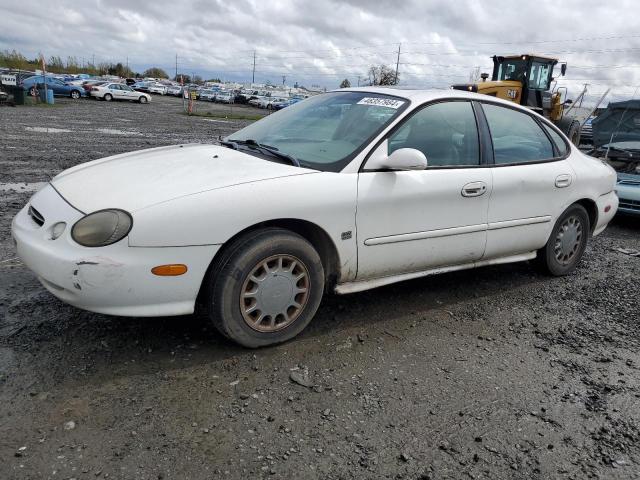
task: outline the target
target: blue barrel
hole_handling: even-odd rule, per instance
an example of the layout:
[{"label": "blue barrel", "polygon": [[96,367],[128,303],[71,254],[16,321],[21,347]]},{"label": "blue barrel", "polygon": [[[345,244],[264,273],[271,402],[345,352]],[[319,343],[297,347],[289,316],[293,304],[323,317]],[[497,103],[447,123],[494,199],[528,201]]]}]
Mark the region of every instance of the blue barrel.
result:
[{"label": "blue barrel", "polygon": [[54,104],[54,93],[52,89],[47,89],[46,92],[46,99],[45,96],[45,91],[42,87],[39,91],[40,96],[40,100],[47,103],[48,104]]}]

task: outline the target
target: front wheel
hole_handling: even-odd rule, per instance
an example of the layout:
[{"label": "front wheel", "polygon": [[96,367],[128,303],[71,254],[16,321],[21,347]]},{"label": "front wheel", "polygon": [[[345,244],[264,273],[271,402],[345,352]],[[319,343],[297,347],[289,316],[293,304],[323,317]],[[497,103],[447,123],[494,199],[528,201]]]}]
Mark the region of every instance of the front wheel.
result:
[{"label": "front wheel", "polygon": [[298,335],[311,321],[320,303],[324,289],[324,269],[318,253],[306,239],[292,232],[283,229],[267,228],[241,237],[228,246],[222,256],[211,268],[204,286],[208,313],[216,328],[225,336],[246,347],[255,348],[284,342]]},{"label": "front wheel", "polygon": [[554,276],[561,276],[569,274],[575,270],[583,255],[590,232],[590,225],[588,213],[582,205],[574,204],[565,211],[557,221],[545,246],[538,253],[538,258],[541,265],[546,272]]},{"label": "front wheel", "polygon": [[144,104],[148,102],[148,99],[144,96],[140,96],[138,100],[140,102],[138,103]]},{"label": "front wheel", "polygon": [[75,100],[79,99],[81,96],[80,92],[76,90],[72,90],[70,94],[70,97]]}]

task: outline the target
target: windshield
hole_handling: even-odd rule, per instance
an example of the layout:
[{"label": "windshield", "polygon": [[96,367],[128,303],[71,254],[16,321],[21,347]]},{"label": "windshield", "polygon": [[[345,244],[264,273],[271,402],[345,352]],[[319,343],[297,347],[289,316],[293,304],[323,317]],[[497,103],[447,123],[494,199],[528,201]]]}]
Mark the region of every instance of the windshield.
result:
[{"label": "windshield", "polygon": [[303,101],[296,103],[238,131],[226,139],[233,142],[241,142],[250,140],[276,148],[281,152],[296,158],[302,166],[324,171],[339,171],[361,151],[381,130],[392,122],[409,104],[408,100],[396,97],[368,92],[333,92],[315,96]]}]

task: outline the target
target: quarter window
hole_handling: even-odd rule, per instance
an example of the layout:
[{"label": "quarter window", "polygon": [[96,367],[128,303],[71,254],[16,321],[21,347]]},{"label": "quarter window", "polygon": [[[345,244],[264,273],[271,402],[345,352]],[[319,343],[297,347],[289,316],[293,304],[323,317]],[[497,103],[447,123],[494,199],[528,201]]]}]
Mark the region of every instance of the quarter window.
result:
[{"label": "quarter window", "polygon": [[544,128],[551,137],[557,148],[559,156],[563,156],[567,154],[568,151],[566,142],[555,130],[543,123]]},{"label": "quarter window", "polygon": [[493,143],[495,164],[511,164],[552,159],[554,157],[552,145],[549,139],[531,115],[509,108],[490,104],[483,104],[483,108],[490,130]]},{"label": "quarter window", "polygon": [[388,140],[389,154],[396,150],[403,148],[413,148],[421,151],[425,154],[429,166],[476,166],[480,164],[478,133],[474,112],[470,102],[462,101],[452,101],[435,104],[422,109],[409,118]]}]

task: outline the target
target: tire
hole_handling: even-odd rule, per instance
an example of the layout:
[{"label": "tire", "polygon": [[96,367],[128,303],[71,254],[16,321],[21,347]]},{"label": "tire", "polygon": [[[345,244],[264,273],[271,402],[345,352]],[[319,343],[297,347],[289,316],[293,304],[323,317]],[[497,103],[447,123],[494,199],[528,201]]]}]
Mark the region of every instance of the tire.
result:
[{"label": "tire", "polygon": [[572,273],[576,268],[582,257],[590,235],[590,223],[588,214],[584,207],[578,204],[573,204],[558,219],[545,246],[538,251],[538,261],[544,272],[554,276],[563,276]]},{"label": "tire", "polygon": [[103,100],[104,100],[108,102],[112,101],[113,98],[111,94],[108,93],[103,96]]},{"label": "tire", "polygon": [[[219,332],[230,339],[245,347],[256,348],[285,342],[298,335],[311,321],[321,301],[324,289],[324,270],[319,254],[306,239],[290,231],[277,228],[265,228],[240,237],[227,247],[219,259],[210,268],[203,286],[207,314]],[[296,286],[300,291],[293,291]],[[297,307],[289,303],[295,302]]]},{"label": "tire", "polygon": [[81,93],[77,90],[72,90],[70,93],[70,97],[75,100],[79,99],[81,97]]},{"label": "tire", "polygon": [[581,127],[579,122],[573,118],[569,117],[565,117],[558,121],[557,125],[575,146],[580,146]]},{"label": "tire", "polygon": [[138,100],[140,102],[138,103],[144,104],[148,102],[148,99],[144,96],[140,96]]},{"label": "tire", "polygon": [[29,95],[31,96],[35,96],[37,95],[37,91],[36,87],[31,87],[29,90]]}]

